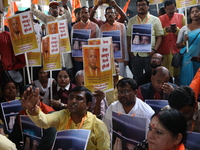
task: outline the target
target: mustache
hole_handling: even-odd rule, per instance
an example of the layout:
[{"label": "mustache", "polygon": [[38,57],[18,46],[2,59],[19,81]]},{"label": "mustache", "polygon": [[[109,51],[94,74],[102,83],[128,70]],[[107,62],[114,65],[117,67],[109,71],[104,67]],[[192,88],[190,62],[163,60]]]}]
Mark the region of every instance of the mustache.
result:
[{"label": "mustache", "polygon": [[111,16],[110,14],[109,18],[113,18],[112,14]]}]

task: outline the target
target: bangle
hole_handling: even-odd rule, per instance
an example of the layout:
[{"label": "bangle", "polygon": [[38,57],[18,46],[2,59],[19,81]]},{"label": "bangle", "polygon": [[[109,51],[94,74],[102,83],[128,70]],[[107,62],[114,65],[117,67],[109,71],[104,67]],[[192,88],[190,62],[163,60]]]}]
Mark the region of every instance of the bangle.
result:
[{"label": "bangle", "polygon": [[185,46],[186,46],[185,42],[183,40],[182,44]]},{"label": "bangle", "polygon": [[154,50],[156,54],[157,52],[157,50],[153,48],[152,47],[153,52]]}]

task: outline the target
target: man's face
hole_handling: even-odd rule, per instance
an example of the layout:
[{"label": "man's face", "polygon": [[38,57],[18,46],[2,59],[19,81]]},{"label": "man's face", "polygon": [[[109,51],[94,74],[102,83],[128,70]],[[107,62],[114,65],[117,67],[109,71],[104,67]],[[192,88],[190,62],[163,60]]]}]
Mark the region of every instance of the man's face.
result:
[{"label": "man's face", "polygon": [[[190,121],[193,117],[195,111],[195,107],[194,107],[187,105],[183,107],[178,111],[180,112],[184,115],[187,121]],[[195,104],[195,106],[196,106],[196,105]]]},{"label": "man's face", "polygon": [[88,8],[83,8],[82,10],[81,8],[80,14],[81,20],[86,23],[88,21],[89,17],[90,17]]},{"label": "man's face", "polygon": [[141,36],[141,39],[140,44],[150,44],[150,40],[148,36]]},{"label": "man's face", "polygon": [[57,33],[57,29],[56,24],[52,24],[51,27],[51,33],[53,34]]},{"label": "man's face", "polygon": [[49,9],[50,14],[54,17],[57,17],[58,15],[59,9],[57,5],[55,4],[51,5],[51,7]]},{"label": "man's face", "polygon": [[85,92],[83,91],[78,92],[80,91],[76,92],[71,92],[69,96],[68,103],[68,108],[71,114],[82,114],[86,112],[88,108],[87,103],[86,97],[85,96]]},{"label": "man's face", "polygon": [[162,55],[161,55],[157,53],[155,54],[151,57],[150,65],[152,68],[156,68],[162,65],[163,61],[162,59]]},{"label": "man's face", "polygon": [[19,34],[19,25],[16,18],[14,18],[12,19],[12,23],[13,31],[16,33],[14,34]]},{"label": "man's face", "polygon": [[147,1],[140,1],[142,2],[138,2],[137,5],[137,10],[138,14],[142,14],[141,15],[149,13],[148,12],[149,7],[146,2]]},{"label": "man's face", "polygon": [[108,21],[115,21],[116,15],[115,10],[113,9],[108,9],[106,12],[105,17],[107,20]]},{"label": "man's face", "polygon": [[152,76],[154,75],[151,76],[152,85],[155,90],[156,91],[160,93],[164,90],[162,90],[162,86],[164,83],[168,83],[169,81],[169,74],[163,75],[162,76],[160,72],[157,72],[156,75]]},{"label": "man's face", "polygon": [[76,85],[79,86],[84,86],[84,79],[83,75],[78,75],[75,79]]},{"label": "man's face", "polygon": [[116,75],[120,75],[120,70],[119,65],[116,61],[115,64]]},{"label": "man's face", "polygon": [[95,50],[94,49],[90,49],[89,52],[88,57],[89,67],[93,69],[96,69],[97,55]]},{"label": "man's face", "polygon": [[119,86],[117,87],[118,91],[118,99],[122,105],[126,105],[127,106],[135,103],[136,94],[136,90],[132,90],[131,86],[129,84],[125,84],[127,85],[122,87]]},{"label": "man's face", "polygon": [[120,50],[119,45],[118,43],[113,43],[113,50],[115,51],[119,51]]},{"label": "man's face", "polygon": [[80,13],[81,12],[75,14],[76,20],[76,22],[79,22],[81,20]]},{"label": "man's face", "polygon": [[176,10],[175,4],[172,4],[165,7],[166,14],[168,15],[168,17],[172,18]]}]

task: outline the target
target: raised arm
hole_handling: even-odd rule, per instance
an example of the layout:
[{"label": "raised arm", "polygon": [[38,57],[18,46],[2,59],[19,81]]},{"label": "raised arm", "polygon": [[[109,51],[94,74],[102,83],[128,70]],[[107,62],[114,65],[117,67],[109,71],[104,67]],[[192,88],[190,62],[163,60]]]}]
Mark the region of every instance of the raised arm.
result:
[{"label": "raised arm", "polygon": [[95,5],[90,13],[90,18],[89,19],[94,22],[96,22],[94,23],[98,22],[98,20],[94,18],[94,16],[98,7],[101,5],[102,5],[102,1],[100,0],[97,1],[99,2]]}]

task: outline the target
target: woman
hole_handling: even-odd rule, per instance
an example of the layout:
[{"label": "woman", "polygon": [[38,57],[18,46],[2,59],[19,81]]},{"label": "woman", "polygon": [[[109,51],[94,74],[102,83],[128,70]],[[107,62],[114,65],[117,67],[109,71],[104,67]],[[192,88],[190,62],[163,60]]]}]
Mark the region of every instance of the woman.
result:
[{"label": "woman", "polygon": [[185,118],[181,113],[174,109],[169,109],[167,110],[163,110],[157,113],[152,116],[151,121],[149,125],[149,130],[147,136],[147,140],[146,140],[138,145],[136,146],[134,150],[187,150],[184,145],[186,141],[187,132],[186,134],[187,124]]},{"label": "woman", "polygon": [[54,79],[52,78],[48,78],[48,74],[49,74],[48,72],[44,72],[43,67],[40,67],[38,70],[38,80],[36,80],[35,79],[34,84],[36,87],[40,87],[39,88],[41,99],[41,101],[46,104],[49,105],[49,92],[47,92],[49,88],[52,83],[55,84],[56,84]]},{"label": "woman", "polygon": [[[198,57],[200,54],[200,41],[199,43],[200,37],[200,6],[198,5],[190,8],[190,13],[191,23],[186,26],[182,27],[178,34],[177,45],[178,48],[182,48],[180,51],[180,53],[184,53],[182,62],[180,70],[180,85],[189,85],[195,74],[200,66],[200,63],[196,61],[191,61],[191,58],[194,57]],[[186,49],[186,42],[188,39],[188,52]],[[186,30],[188,31],[188,36],[186,31]]]},{"label": "woman", "polygon": [[65,68],[62,68],[61,72],[60,70],[57,76],[57,85],[54,85],[53,88],[53,92],[52,94],[53,98],[54,99],[50,100],[50,104],[55,110],[66,109],[67,107],[67,103],[70,91],[71,91],[71,89],[75,87],[75,85],[71,83],[70,82],[70,75],[69,71]]}]

